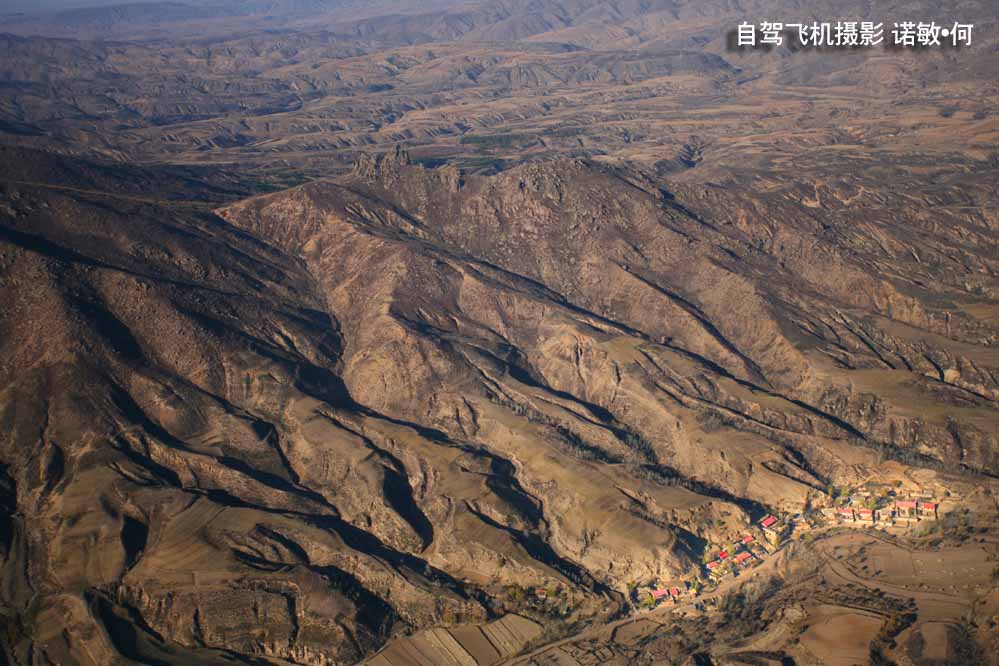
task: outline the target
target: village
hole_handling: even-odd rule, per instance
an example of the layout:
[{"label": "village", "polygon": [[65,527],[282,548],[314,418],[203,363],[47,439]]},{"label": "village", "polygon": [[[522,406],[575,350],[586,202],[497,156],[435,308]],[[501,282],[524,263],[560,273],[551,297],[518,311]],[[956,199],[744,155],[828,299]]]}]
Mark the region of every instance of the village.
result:
[{"label": "village", "polygon": [[893,484],[867,483],[856,488],[830,489],[819,501],[811,502],[796,513],[766,514],[730,543],[707,544],[701,566],[679,580],[631,586],[630,601],[636,611],[645,612],[665,606],[694,602],[703,595],[711,593],[726,579],[736,578],[761,564],[791,540],[810,540],[815,531],[839,528],[862,528],[879,529],[894,534],[906,534],[936,522],[940,518],[942,502],[958,505],[960,497],[942,488],[937,489],[907,488],[897,481]]}]

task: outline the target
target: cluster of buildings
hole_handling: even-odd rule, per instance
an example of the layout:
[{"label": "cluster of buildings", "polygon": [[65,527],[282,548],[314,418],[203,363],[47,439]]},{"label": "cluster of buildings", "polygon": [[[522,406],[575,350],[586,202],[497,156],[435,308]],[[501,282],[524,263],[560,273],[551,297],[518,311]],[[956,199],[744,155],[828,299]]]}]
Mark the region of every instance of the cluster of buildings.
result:
[{"label": "cluster of buildings", "polygon": [[[717,582],[727,575],[755,566],[774,550],[783,532],[780,520],[770,514],[758,523],[764,539],[747,533],[729,546],[720,551],[715,558],[704,565],[709,579]],[[697,595],[697,581],[678,587],[671,587],[656,585],[641,590],[635,589],[632,598],[635,603],[647,608],[655,608],[664,604],[676,604],[686,595]]]},{"label": "cluster of buildings", "polygon": [[907,520],[905,521],[927,519],[936,520],[938,517],[938,505],[935,501],[917,500],[897,500],[894,504],[892,512],[892,517],[896,520]]},{"label": "cluster of buildings", "polygon": [[661,588],[653,588],[647,592],[646,602],[649,602],[651,607],[655,607],[662,604],[676,604],[686,592],[677,587]]},{"label": "cluster of buildings", "polygon": [[[901,522],[937,519],[939,505],[932,493],[916,492],[903,499],[892,490],[880,493],[860,490],[854,495],[846,496],[839,505],[821,509],[821,515],[826,519],[824,523],[855,526],[894,525]],[[718,582],[728,574],[735,575],[740,571],[755,566],[776,550],[792,531],[797,534],[821,526],[823,521],[816,521],[817,514],[796,514],[787,521],[769,513],[757,523],[759,538],[749,532],[704,564],[708,579]],[[688,584],[685,588],[655,586],[634,592],[634,600],[653,608],[663,604],[677,604],[683,595],[698,593],[695,585]]]},{"label": "cluster of buildings", "polygon": [[860,497],[859,501],[851,497],[846,499],[842,506],[823,509],[821,513],[830,522],[851,526],[894,525],[900,522],[905,522],[937,519],[939,505],[933,497],[922,497],[902,499],[896,496],[885,496],[879,497],[868,494]]},{"label": "cluster of buildings", "polygon": [[857,508],[850,506],[822,510],[822,514],[828,519],[847,524],[873,525],[881,518],[881,514],[880,510],[863,507]]},{"label": "cluster of buildings", "polygon": [[705,567],[709,576],[716,580],[720,579],[730,572],[734,574],[741,569],[745,569],[757,564],[778,546],[786,531],[784,524],[776,517],[769,514],[759,521],[758,525],[766,541],[761,542],[752,534],[747,534],[730,546],[732,551],[722,550],[715,559],[706,563]]}]

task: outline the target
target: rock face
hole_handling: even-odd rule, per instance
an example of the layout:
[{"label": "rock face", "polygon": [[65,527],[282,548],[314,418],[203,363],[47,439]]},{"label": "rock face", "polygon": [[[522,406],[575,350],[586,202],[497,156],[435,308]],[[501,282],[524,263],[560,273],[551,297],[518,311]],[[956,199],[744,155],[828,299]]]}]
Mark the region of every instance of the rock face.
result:
[{"label": "rock face", "polygon": [[[403,150],[362,159],[351,174],[244,200],[191,178],[6,149],[5,164],[33,164],[30,178],[6,173],[0,194],[0,494],[6,659],[18,664],[193,663],[355,663],[397,635],[436,625],[480,624],[520,607],[514,588],[552,586],[564,595],[549,622],[574,621],[620,603],[630,581],[679,576],[699,560],[707,542],[728,543],[767,510],[798,509],[828,487],[861,478],[880,457],[952,471],[999,473],[996,332],[981,318],[949,305],[956,276],[941,264],[931,287],[919,276],[956,251],[978,266],[982,291],[995,290],[996,236],[974,225],[915,241],[905,205],[891,218],[870,217],[871,234],[854,235],[829,213],[826,228],[784,195],[745,195],[685,184],[670,190],[649,175],[572,159],[529,164],[489,177],[413,165]],[[890,260],[866,242],[895,249]],[[198,193],[181,202],[171,192]]]}]

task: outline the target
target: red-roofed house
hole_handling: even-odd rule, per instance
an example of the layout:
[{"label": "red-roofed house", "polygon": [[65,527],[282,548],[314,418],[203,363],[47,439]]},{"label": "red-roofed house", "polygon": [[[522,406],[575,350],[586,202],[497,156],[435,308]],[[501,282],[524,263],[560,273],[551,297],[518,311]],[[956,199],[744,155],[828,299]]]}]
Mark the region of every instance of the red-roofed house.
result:
[{"label": "red-roofed house", "polygon": [[907,517],[911,517],[915,515],[918,506],[916,501],[912,500],[903,500],[899,501],[896,501],[895,506],[899,516]]},{"label": "red-roofed house", "polygon": [[743,552],[735,556],[733,560],[736,564],[742,564],[751,558],[751,554],[747,552]]},{"label": "red-roofed house", "polygon": [[858,520],[865,522],[874,522],[875,518],[874,510],[864,508],[857,511]]},{"label": "red-roofed house", "polygon": [[719,554],[718,558],[719,560],[723,560],[729,557],[729,553],[726,551],[721,551]]},{"label": "red-roofed house", "polygon": [[711,561],[706,564],[706,568],[711,571],[716,570],[720,563],[717,561]]},{"label": "red-roofed house", "polygon": [[747,545],[755,541],[755,537],[752,535],[745,535],[741,541],[742,545]]},{"label": "red-roofed house", "polygon": [[767,515],[764,519],[761,520],[760,525],[765,529],[769,529],[773,527],[777,522],[777,518],[771,515]]},{"label": "red-roofed house", "polygon": [[937,511],[937,504],[934,502],[921,502],[919,508],[920,513],[933,515],[935,518]]},{"label": "red-roofed house", "polygon": [[838,508],[837,513],[841,518],[852,521],[855,518],[853,509],[849,508]]},{"label": "red-roofed house", "polygon": [[658,589],[651,592],[653,600],[657,601],[669,595],[668,591],[665,589]]},{"label": "red-roofed house", "polygon": [[677,588],[673,587],[669,591],[671,595],[674,599],[679,598],[681,595],[681,591]]}]

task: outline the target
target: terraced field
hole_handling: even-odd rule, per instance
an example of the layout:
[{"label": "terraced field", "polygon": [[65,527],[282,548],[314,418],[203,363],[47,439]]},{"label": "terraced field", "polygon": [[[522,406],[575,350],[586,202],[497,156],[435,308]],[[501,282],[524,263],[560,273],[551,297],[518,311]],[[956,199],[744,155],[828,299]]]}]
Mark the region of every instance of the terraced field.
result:
[{"label": "terraced field", "polygon": [[511,613],[496,621],[481,626],[463,626],[450,629],[433,629],[394,642],[365,663],[369,666],[491,666],[515,654],[542,634],[542,625],[520,616]]}]

